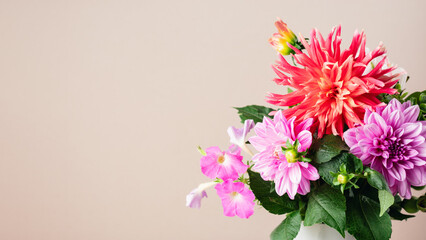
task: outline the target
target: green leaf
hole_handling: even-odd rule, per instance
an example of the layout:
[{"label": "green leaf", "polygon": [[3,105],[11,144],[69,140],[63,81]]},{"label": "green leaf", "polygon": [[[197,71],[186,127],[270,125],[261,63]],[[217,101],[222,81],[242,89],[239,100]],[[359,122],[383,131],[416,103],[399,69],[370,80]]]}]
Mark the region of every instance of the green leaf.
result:
[{"label": "green leaf", "polygon": [[398,210],[398,208],[392,206],[392,208],[391,206],[388,213],[392,219],[398,220],[400,221],[405,220],[409,218],[416,217],[413,215],[409,215],[403,214],[399,211],[401,211],[401,209]]},{"label": "green leaf", "polygon": [[379,217],[380,207],[378,202],[366,196],[356,193],[354,197],[349,197],[347,204],[347,231],[357,239],[368,240],[389,240],[392,232],[390,216],[386,213],[382,214],[384,215]]},{"label": "green leaf", "polygon": [[383,175],[376,171],[370,168],[366,168],[364,172],[368,173],[367,178],[368,183],[373,187],[379,190],[387,190],[389,189],[385,179],[384,179]]},{"label": "green leaf", "polygon": [[424,189],[425,189],[426,186],[411,186],[411,188],[413,188],[415,190],[420,191]]},{"label": "green leaf", "polygon": [[270,240],[293,240],[297,235],[300,229],[301,224],[302,220],[300,213],[298,210],[287,214],[286,218],[274,229],[270,236]]},{"label": "green leaf", "polygon": [[379,190],[378,192],[378,196],[380,204],[380,212],[379,216],[382,216],[390,206],[392,206],[394,202],[394,198],[393,196],[389,191],[385,190]]},{"label": "green leaf", "polygon": [[419,97],[419,103],[426,103],[426,92],[424,92],[420,94]]},{"label": "green leaf", "polygon": [[390,191],[386,181],[383,176],[383,175],[376,171],[372,169],[366,167],[365,171],[367,174],[367,180],[370,185],[378,190],[378,196],[380,203],[380,216],[382,216],[387,209],[394,203],[394,198]]},{"label": "green leaf", "polygon": [[265,116],[270,117],[269,114],[270,112],[275,111],[274,109],[262,106],[256,105],[251,105],[239,108],[235,107],[238,111],[239,117],[240,115],[241,122],[243,122],[248,119],[252,119],[255,123],[264,121],[263,120],[264,115]]},{"label": "green leaf", "polygon": [[359,159],[355,156],[351,154],[346,152],[343,152],[338,155],[332,159],[332,160],[322,164],[319,164],[318,169],[319,173],[323,180],[329,184],[329,185],[333,185],[333,181],[334,177],[332,173],[338,173],[342,164],[346,165],[346,169],[348,173],[357,173],[361,171],[362,171],[362,163],[360,159]]},{"label": "green leaf", "polygon": [[345,213],[346,206],[345,201],[345,197],[339,190],[332,188],[326,184],[324,184],[314,191],[312,193],[309,199],[308,206],[306,211],[304,225],[307,226],[311,226],[317,223],[324,223],[335,229],[344,237],[345,233],[346,220]]},{"label": "green leaf", "polygon": [[324,137],[316,142],[313,147],[314,151],[316,149],[314,157],[314,160],[318,163],[324,163],[329,161],[334,157],[338,155],[339,155],[342,150],[349,150],[346,144],[342,141],[341,137],[332,135],[325,135]]},{"label": "green leaf", "polygon": [[250,179],[249,185],[255,196],[259,201],[264,208],[271,213],[279,215],[291,212],[298,209],[298,202],[290,199],[287,194],[280,196],[274,191],[274,187],[273,182],[269,181],[265,181],[261,178],[260,174],[252,171],[248,170],[249,179]]}]

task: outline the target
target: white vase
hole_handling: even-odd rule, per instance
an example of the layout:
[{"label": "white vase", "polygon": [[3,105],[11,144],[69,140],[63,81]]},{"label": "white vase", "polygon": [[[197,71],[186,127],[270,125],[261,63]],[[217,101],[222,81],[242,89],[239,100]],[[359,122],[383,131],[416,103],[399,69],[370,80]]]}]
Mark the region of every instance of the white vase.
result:
[{"label": "white vase", "polygon": [[302,225],[304,224],[302,223],[300,230],[297,236],[294,240],[356,240],[354,237],[347,232],[345,234],[346,237],[344,238],[334,229],[324,224],[316,224],[312,226],[307,227]]}]

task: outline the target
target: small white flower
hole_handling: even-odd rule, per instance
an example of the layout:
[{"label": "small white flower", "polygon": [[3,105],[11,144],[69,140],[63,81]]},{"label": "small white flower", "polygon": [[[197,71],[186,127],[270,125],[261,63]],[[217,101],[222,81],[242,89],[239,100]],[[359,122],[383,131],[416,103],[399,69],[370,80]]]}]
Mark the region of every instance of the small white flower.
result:
[{"label": "small white flower", "polygon": [[229,127],[227,131],[229,135],[231,143],[236,145],[247,152],[252,155],[252,153],[247,147],[245,143],[247,141],[245,140],[247,135],[255,125],[253,120],[249,119],[244,121],[244,127],[239,129],[232,126]]},{"label": "small white flower", "polygon": [[200,208],[201,206],[201,201],[203,197],[206,197],[207,199],[207,194],[205,190],[210,187],[214,186],[218,183],[216,182],[206,182],[208,183],[203,183],[198,186],[197,188],[192,190],[186,197],[186,206],[192,208]]}]

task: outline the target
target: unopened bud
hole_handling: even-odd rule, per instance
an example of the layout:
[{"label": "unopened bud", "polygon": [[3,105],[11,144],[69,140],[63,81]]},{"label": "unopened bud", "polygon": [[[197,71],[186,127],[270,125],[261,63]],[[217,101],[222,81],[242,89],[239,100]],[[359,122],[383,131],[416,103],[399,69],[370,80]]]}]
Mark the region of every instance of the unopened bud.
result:
[{"label": "unopened bud", "polygon": [[298,161],[298,158],[296,150],[292,149],[285,151],[285,156],[288,163],[294,163]]},{"label": "unopened bud", "polygon": [[348,181],[348,176],[345,174],[339,174],[337,178],[337,181],[341,184],[346,184]]}]

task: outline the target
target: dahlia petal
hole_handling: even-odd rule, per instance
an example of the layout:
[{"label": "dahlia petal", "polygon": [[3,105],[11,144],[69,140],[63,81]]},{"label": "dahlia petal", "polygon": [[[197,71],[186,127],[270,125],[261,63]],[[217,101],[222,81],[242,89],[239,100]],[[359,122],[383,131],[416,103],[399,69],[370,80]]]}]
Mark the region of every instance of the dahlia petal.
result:
[{"label": "dahlia petal", "polygon": [[289,178],[283,176],[285,175],[281,172],[279,173],[277,173],[274,181],[275,183],[275,189],[278,195],[281,196],[285,194],[289,188],[289,186],[291,183]]},{"label": "dahlia petal", "polygon": [[373,139],[377,136],[379,136],[384,133],[383,132],[381,128],[380,128],[375,124],[367,124],[369,125],[365,125],[363,129],[364,131],[364,132],[369,139]]},{"label": "dahlia petal", "polygon": [[383,166],[387,169],[389,169],[393,167],[393,161],[391,159],[387,158],[385,159],[384,159],[382,163],[383,163]]},{"label": "dahlia petal", "polygon": [[308,167],[304,168],[301,168],[301,170],[303,177],[309,180],[313,181],[318,180],[320,176],[319,175],[318,171],[315,167],[308,163],[307,162]]},{"label": "dahlia petal", "polygon": [[426,174],[425,167],[421,167],[417,168],[414,168],[408,171],[407,172],[407,181],[411,184],[409,185],[418,186],[422,186],[426,185]]},{"label": "dahlia petal", "polygon": [[375,113],[371,113],[368,117],[366,115],[365,119],[367,119],[367,121],[366,123],[374,124],[381,127],[382,129],[383,130],[384,130],[383,127],[387,126],[387,125],[384,119],[379,114]]},{"label": "dahlia petal", "polygon": [[307,130],[303,130],[297,135],[297,139],[298,139],[300,144],[299,145],[298,151],[300,152],[304,152],[305,151],[311,146],[312,142],[312,134],[311,132]]},{"label": "dahlia petal", "polygon": [[403,116],[401,111],[394,111],[390,114],[389,119],[388,123],[394,128],[399,128],[404,121],[404,116]]},{"label": "dahlia petal", "polygon": [[351,147],[357,144],[356,133],[356,129],[354,128],[350,128],[352,129],[348,129],[344,134],[343,137],[346,143],[349,147]]},{"label": "dahlia petal", "polygon": [[413,162],[409,161],[407,161],[403,160],[405,161],[400,161],[398,162],[399,166],[405,169],[406,171],[414,168],[414,166],[415,166]]},{"label": "dahlia petal", "polygon": [[414,157],[409,160],[416,166],[422,166],[426,165],[426,160],[424,159],[422,159],[418,157]]},{"label": "dahlia petal", "polygon": [[382,156],[382,155],[384,151],[380,148],[369,148],[368,151],[369,154],[371,154],[375,156]]},{"label": "dahlia petal", "polygon": [[395,168],[388,169],[388,173],[391,174],[389,175],[399,181],[403,181],[404,179],[402,175],[401,174],[405,173],[405,171],[402,173],[398,167],[393,167]]},{"label": "dahlia petal", "polygon": [[[418,105],[412,105],[414,106],[410,106],[403,111],[403,114],[405,118],[406,123],[407,122],[415,122],[417,119],[419,115],[420,109]],[[404,104],[402,107],[404,108]],[[405,106],[407,106],[406,104]]]},{"label": "dahlia petal", "polygon": [[294,184],[299,184],[301,180],[302,176],[300,168],[298,163],[293,163],[295,164],[291,164],[291,166],[289,166],[288,174],[290,178],[290,181]]},{"label": "dahlia petal", "polygon": [[295,183],[291,183],[290,181],[289,188],[287,189],[287,193],[290,199],[294,200],[294,198],[297,192],[299,184]]},{"label": "dahlia petal", "polygon": [[400,127],[404,130],[404,134],[402,136],[405,138],[413,138],[417,136],[421,133],[422,129],[422,124],[418,122],[416,123],[405,123]]},{"label": "dahlia petal", "polygon": [[411,197],[411,193],[410,186],[409,186],[407,181],[402,181],[398,183],[398,191],[401,196],[406,199],[410,199]]},{"label": "dahlia petal", "polygon": [[297,192],[302,195],[306,195],[309,191],[310,193],[310,181],[307,179],[303,179],[303,177],[300,183]]},{"label": "dahlia petal", "polygon": [[313,118],[309,118],[307,119],[306,119],[299,124],[295,127],[295,134],[298,135],[301,131],[305,130],[309,130],[313,123]]},{"label": "dahlia petal", "polygon": [[410,158],[411,158],[418,155],[420,153],[414,149],[409,149],[409,150],[405,152],[405,157]]},{"label": "dahlia petal", "polygon": [[425,141],[425,137],[421,136],[418,136],[413,139],[411,139],[412,141],[408,144],[412,147],[416,147],[424,143]]}]

